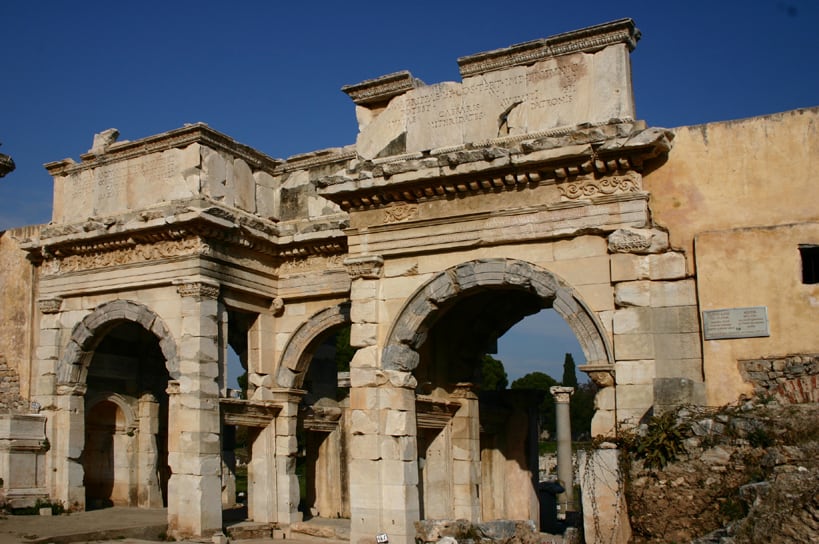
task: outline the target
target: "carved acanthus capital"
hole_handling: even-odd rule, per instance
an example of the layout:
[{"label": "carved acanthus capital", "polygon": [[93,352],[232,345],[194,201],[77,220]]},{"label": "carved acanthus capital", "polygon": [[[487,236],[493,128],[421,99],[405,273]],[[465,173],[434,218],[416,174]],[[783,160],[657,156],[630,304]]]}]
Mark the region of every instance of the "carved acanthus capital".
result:
[{"label": "carved acanthus capital", "polygon": [[59,312],[61,307],[62,302],[62,298],[58,297],[47,299],[42,299],[38,300],[38,307],[41,312],[45,314],[54,314]]},{"label": "carved acanthus capital", "polygon": [[218,283],[210,282],[199,280],[183,280],[176,283],[178,293],[183,297],[195,297],[199,299],[206,298],[213,299],[217,299],[220,291],[220,287]]},{"label": "carved acanthus capital", "polygon": [[569,404],[571,395],[573,394],[575,389],[572,387],[558,386],[554,386],[550,388],[550,392],[554,398],[556,403],[564,403]]},{"label": "carved acanthus capital", "polygon": [[383,265],[384,261],[382,256],[377,255],[363,255],[365,256],[350,257],[344,260],[344,264],[352,280],[361,279],[380,279],[383,269]]}]

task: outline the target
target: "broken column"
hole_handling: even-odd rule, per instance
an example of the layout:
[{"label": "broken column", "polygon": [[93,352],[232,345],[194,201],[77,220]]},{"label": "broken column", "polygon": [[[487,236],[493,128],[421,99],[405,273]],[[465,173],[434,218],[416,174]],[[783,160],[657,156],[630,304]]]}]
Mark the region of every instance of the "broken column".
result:
[{"label": "broken column", "polygon": [[557,437],[557,474],[564,491],[557,496],[560,517],[565,516],[566,511],[575,511],[573,497],[573,480],[572,447],[570,412],[570,397],[574,391],[573,387],[554,386],[549,389],[555,400],[556,425]]}]

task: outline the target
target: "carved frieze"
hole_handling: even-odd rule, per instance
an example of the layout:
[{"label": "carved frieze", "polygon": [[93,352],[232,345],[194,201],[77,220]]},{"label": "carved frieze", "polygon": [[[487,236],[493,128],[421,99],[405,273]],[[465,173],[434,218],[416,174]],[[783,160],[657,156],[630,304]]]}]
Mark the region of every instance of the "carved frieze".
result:
[{"label": "carved frieze", "polygon": [[406,204],[402,205],[398,205],[386,208],[384,211],[384,216],[383,223],[386,224],[401,222],[415,218],[418,214],[418,205],[414,204]]},{"label": "carved frieze", "polygon": [[558,183],[557,187],[563,197],[570,200],[587,199],[596,197],[627,193],[641,192],[640,181],[635,175],[616,175],[603,177],[599,179],[589,178],[570,182]]},{"label": "carved frieze", "polygon": [[85,251],[67,255],[50,255],[43,263],[41,268],[44,275],[99,269],[176,257],[198,256],[213,255],[213,249],[206,241],[198,237],[166,240],[149,243],[137,243],[132,239],[129,244],[112,247],[103,243],[91,244],[85,247]]},{"label": "carved frieze", "polygon": [[304,258],[292,258],[282,263],[279,268],[280,275],[288,275],[298,273],[336,268],[337,269],[344,267],[342,255],[330,255],[328,256],[311,256]]}]

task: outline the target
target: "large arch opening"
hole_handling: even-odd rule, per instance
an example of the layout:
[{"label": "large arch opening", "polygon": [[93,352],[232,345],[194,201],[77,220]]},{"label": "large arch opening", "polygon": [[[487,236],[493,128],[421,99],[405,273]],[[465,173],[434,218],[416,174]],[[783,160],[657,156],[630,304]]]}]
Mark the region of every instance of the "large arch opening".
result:
[{"label": "large arch opening", "polygon": [[[117,505],[156,508],[167,506],[167,485],[170,475],[168,464],[168,381],[179,377],[176,343],[162,320],[145,306],[128,300],[115,300],[99,306],[74,327],[57,366],[58,411],[54,417],[65,422],[66,441],[60,451],[80,451],[80,458],[60,457],[53,459],[69,476],[62,500],[89,508]],[[74,410],[81,410],[82,418],[70,417]]]},{"label": "large arch opening", "polygon": [[158,339],[136,322],[124,321],[115,325],[103,335],[93,352],[88,366],[86,382],[85,443],[82,454],[86,507],[92,509],[110,506],[122,506],[154,508],[167,506],[167,492],[170,473],[168,466],[168,396],[166,391],[170,377]]},{"label": "large arch opening", "polygon": [[296,468],[300,486],[300,510],[305,517],[350,518],[349,477],[347,469],[349,414],[349,365],[355,351],[350,345],[350,329],[349,304],[343,304],[320,311],[314,315],[296,331],[284,351],[278,379],[281,385],[304,390],[305,394],[300,405],[297,429],[298,453]]},{"label": "large arch opening", "polygon": [[544,394],[516,391],[483,391],[482,360],[486,354],[497,353],[497,340],[519,321],[544,309],[552,308],[566,321],[582,347],[587,362],[610,365],[612,358],[608,342],[595,316],[564,281],[550,272],[529,263],[510,259],[493,259],[464,263],[436,275],[409,299],[392,328],[382,355],[383,366],[388,369],[411,371],[417,379],[416,408],[419,473],[419,508],[423,519],[539,519],[538,468],[539,407]]}]

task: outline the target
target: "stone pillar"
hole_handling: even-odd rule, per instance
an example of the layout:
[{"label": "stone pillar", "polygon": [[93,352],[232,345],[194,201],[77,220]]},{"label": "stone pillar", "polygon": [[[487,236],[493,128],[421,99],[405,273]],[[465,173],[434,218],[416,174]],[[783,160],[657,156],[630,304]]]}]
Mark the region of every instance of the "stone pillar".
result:
[{"label": "stone pillar", "polygon": [[180,375],[178,382],[169,388],[170,401],[169,412],[169,463],[172,473],[168,486],[168,511],[169,533],[179,539],[208,536],[221,530],[222,522],[221,495],[221,460],[219,398],[219,385],[217,381],[220,374],[219,347],[218,298],[219,288],[217,284],[197,280],[183,283],[178,286],[182,308],[181,333],[178,350]]},{"label": "stone pillar", "polygon": [[153,395],[146,393],[139,399],[138,408],[137,485],[138,506],[142,508],[163,508],[163,503],[158,472],[158,460],[157,435],[159,431],[159,403]]},{"label": "stone pillar", "polygon": [[586,542],[602,542],[614,544],[626,544],[631,541],[632,534],[625,496],[625,490],[619,463],[619,452],[612,443],[602,443],[599,449],[586,452],[578,452],[579,476],[581,488],[584,531]]},{"label": "stone pillar", "polygon": [[[273,424],[263,431],[257,441],[263,439],[262,435],[267,432],[267,436],[264,440],[274,440],[275,452],[276,521],[280,524],[288,524],[302,520],[302,515],[298,510],[300,495],[298,478],[296,474],[296,459],[298,452],[297,434],[299,404],[305,393],[304,391],[295,389],[272,390],[272,399],[282,407]],[[269,447],[271,442],[264,442],[260,447]],[[253,453],[254,459],[257,454],[255,448]]]},{"label": "stone pillar", "polygon": [[415,416],[415,378],[408,372],[380,370],[378,338],[380,297],[379,286],[384,260],[375,254],[347,258],[344,263],[351,278],[351,346],[359,348],[351,363],[351,388],[350,463],[351,543],[373,542],[377,534],[386,533],[391,544],[414,543],[414,522],[420,519],[420,506],[418,490],[417,435]]},{"label": "stone pillar", "polygon": [[53,419],[49,439],[53,453],[51,466],[55,469],[54,493],[52,496],[63,503],[68,510],[80,511],[85,509],[85,488],[83,482],[84,470],[80,460],[85,440],[84,396],[86,389],[85,384],[75,384],[58,386],[56,400],[56,410],[47,415]]},{"label": "stone pillar", "polygon": [[560,513],[565,515],[566,512],[575,510],[573,496],[573,479],[572,444],[570,414],[570,398],[575,388],[569,387],[556,386],[549,389],[555,400],[557,440],[557,470],[558,478],[565,491],[558,495],[558,504],[560,508]]},{"label": "stone pillar", "polygon": [[278,521],[278,508],[277,504],[278,492],[276,466],[276,424],[275,419],[266,426],[251,429],[250,460],[247,468],[248,506],[248,519],[260,523],[273,523]]},{"label": "stone pillar", "polygon": [[351,373],[352,386],[351,397],[352,421],[351,428],[350,451],[351,543],[373,542],[377,534],[386,533],[391,544],[410,544],[414,542],[415,531],[414,523],[420,519],[420,506],[418,489],[417,436],[415,404],[416,380],[409,372],[352,368]]},{"label": "stone pillar", "polygon": [[480,436],[479,403],[474,384],[468,383],[458,383],[452,397],[462,404],[453,418],[452,425],[453,511],[454,519],[466,519],[473,522],[479,522],[481,515],[480,500],[478,490],[480,482],[481,465],[480,460]]},{"label": "stone pillar", "polygon": [[[57,436],[60,432],[69,433],[67,413],[62,416],[63,427],[56,425],[57,413],[53,408],[63,403],[65,399],[61,399],[57,396],[57,365],[61,347],[61,336],[60,309],[63,302],[60,298],[38,300],[38,308],[41,312],[39,331],[32,378],[30,385],[33,401],[43,409],[40,413],[46,417],[46,435],[51,443],[58,444]],[[67,471],[68,460],[57,456],[57,448],[53,446],[46,454],[45,463],[46,485],[52,498],[62,501],[67,509],[83,510],[85,502],[84,488],[79,496],[82,500],[76,506],[73,501],[69,501],[69,495],[77,496],[75,492],[69,493],[63,473]],[[84,443],[84,425],[79,435]],[[82,485],[82,478],[80,474],[79,485]]]}]

